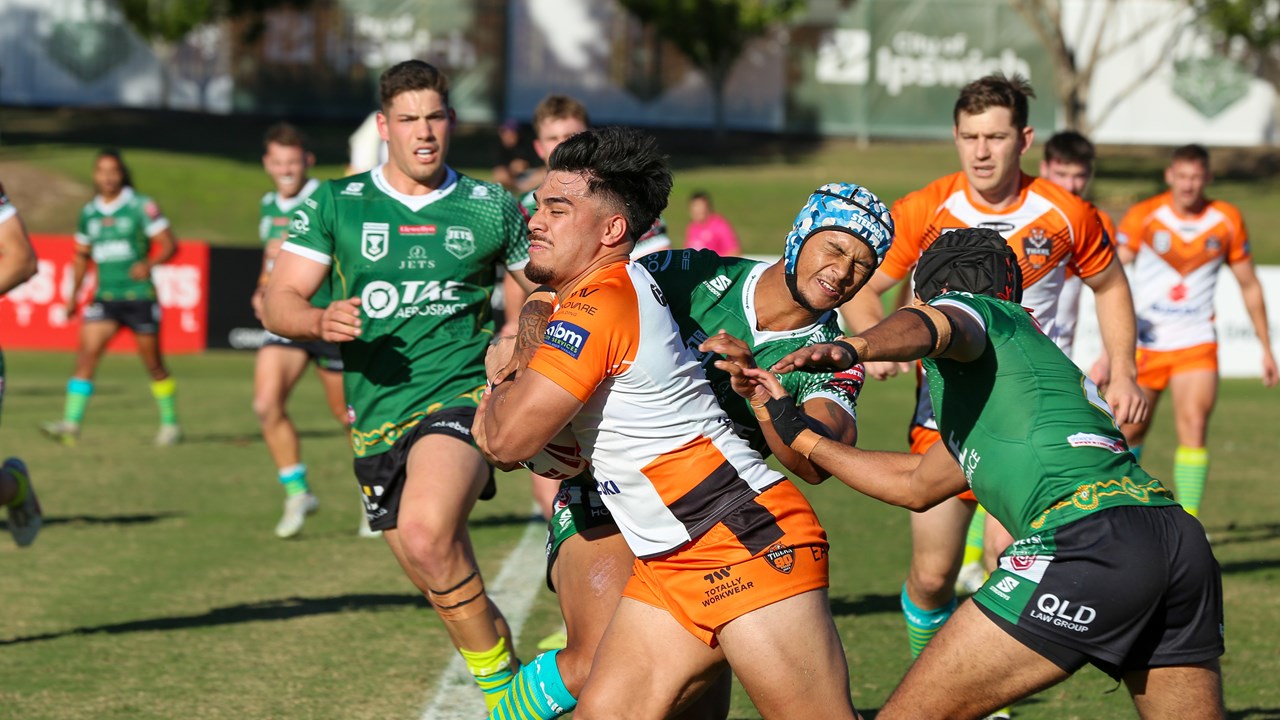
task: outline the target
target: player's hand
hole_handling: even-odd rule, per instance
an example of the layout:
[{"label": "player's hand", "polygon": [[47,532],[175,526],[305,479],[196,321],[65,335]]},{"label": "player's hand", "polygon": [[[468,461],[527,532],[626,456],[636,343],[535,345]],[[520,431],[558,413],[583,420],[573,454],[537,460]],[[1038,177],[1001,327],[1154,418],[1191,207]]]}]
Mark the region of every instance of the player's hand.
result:
[{"label": "player's hand", "polygon": [[487,350],[485,358],[485,372],[491,383],[496,384],[506,379],[507,374],[500,374],[511,363],[516,343],[516,337],[512,335],[499,335],[492,340]]},{"label": "player's hand", "polygon": [[321,317],[320,338],[327,342],[348,342],[356,339],[360,336],[362,322],[359,309],[361,302],[360,298],[350,298],[331,302],[329,306],[325,308]]},{"label": "player's hand", "polygon": [[912,372],[912,364],[904,362],[882,361],[872,361],[864,364],[865,371],[868,376],[877,380],[886,380],[900,374],[906,374]]},{"label": "player's hand", "polygon": [[1113,377],[1108,385],[1105,397],[1106,401],[1111,407],[1118,424],[1140,423],[1146,420],[1149,408],[1146,396],[1133,378]]},{"label": "player's hand", "polygon": [[143,260],[132,264],[129,269],[129,275],[132,280],[139,281],[147,280],[150,277],[152,265],[147,261]]},{"label": "player's hand", "polygon": [[64,303],[64,313],[65,319],[69,321],[76,316],[77,312],[78,304],[74,297]]},{"label": "player's hand", "polygon": [[1270,388],[1276,386],[1278,381],[1280,381],[1280,370],[1277,369],[1277,364],[1274,356],[1270,351],[1264,352],[1262,363],[1262,382],[1265,387]]},{"label": "player's hand", "polygon": [[1099,388],[1104,391],[1108,386],[1111,380],[1110,375],[1110,363],[1109,358],[1104,354],[1098,358],[1092,366],[1089,372],[1089,379]]},{"label": "player's hand", "polygon": [[845,347],[829,343],[823,343],[800,349],[785,356],[770,368],[773,373],[783,374],[798,370],[817,372],[833,372],[846,370],[854,364],[854,358]]},{"label": "player's hand", "polygon": [[725,360],[718,360],[714,362],[715,367],[729,374],[731,386],[735,393],[753,402],[762,402],[768,399],[767,391],[748,379],[744,374],[744,370],[757,368],[753,354],[745,342],[729,334],[722,328],[720,331],[700,344],[698,349],[702,352],[713,352],[724,356]]},{"label": "player's hand", "polygon": [[488,463],[501,471],[509,471],[518,467],[520,463],[509,463],[501,462],[490,453],[485,426],[485,419],[491,400],[491,396],[487,391],[481,398],[474,417],[471,429],[473,439]]}]

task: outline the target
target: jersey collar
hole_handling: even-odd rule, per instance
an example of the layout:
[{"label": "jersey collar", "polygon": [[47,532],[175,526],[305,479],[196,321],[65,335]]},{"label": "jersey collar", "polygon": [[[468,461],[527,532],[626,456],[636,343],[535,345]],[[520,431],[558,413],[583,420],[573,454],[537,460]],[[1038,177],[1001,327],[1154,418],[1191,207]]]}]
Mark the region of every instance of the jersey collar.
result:
[{"label": "jersey collar", "polygon": [[449,195],[457,187],[458,175],[450,166],[445,165],[446,175],[440,187],[424,195],[408,195],[395,190],[384,177],[383,170],[384,164],[371,171],[371,176],[375,186],[386,195],[398,201],[403,205],[415,212],[419,211],[428,205],[438,201]]},{"label": "jersey collar", "polygon": [[769,264],[765,262],[761,262],[752,268],[743,281],[743,290],[741,296],[743,314],[752,333],[752,346],[755,347],[768,342],[807,336],[820,326],[825,324],[831,313],[825,313],[813,324],[795,329],[778,331],[760,330],[755,300],[756,290],[760,279]]},{"label": "jersey collar", "polygon": [[95,209],[100,213],[104,215],[112,215],[133,199],[135,194],[131,186],[125,186],[115,200],[109,203],[104,202],[100,195],[95,195],[93,202]]},{"label": "jersey collar", "polygon": [[282,212],[287,213],[291,212],[317,189],[321,183],[316,178],[310,178],[299,191],[299,192],[292,197],[287,199],[282,197],[277,193],[275,194],[274,201],[278,209]]}]

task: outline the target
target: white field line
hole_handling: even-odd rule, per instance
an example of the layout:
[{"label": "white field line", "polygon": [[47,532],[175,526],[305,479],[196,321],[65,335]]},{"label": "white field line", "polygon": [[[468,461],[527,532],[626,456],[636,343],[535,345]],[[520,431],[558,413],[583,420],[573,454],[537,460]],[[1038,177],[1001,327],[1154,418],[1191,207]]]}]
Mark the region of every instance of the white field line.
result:
[{"label": "white field line", "polygon": [[[539,519],[529,523],[519,542],[504,562],[495,580],[486,584],[488,594],[505,616],[513,637],[519,638],[523,625],[545,576],[545,525],[535,505],[532,513]],[[480,720],[487,715],[483,698],[461,656],[454,652],[437,685],[421,713],[420,720]]]}]

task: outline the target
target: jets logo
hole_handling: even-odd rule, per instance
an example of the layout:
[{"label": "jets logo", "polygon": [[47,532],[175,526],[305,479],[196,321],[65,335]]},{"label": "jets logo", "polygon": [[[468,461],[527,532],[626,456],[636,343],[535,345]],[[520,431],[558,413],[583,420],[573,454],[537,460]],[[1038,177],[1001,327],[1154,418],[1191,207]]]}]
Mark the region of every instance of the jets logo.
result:
[{"label": "jets logo", "polygon": [[474,254],[476,248],[474,236],[470,228],[459,226],[452,226],[447,228],[444,246],[447,251],[460,261]]},{"label": "jets logo", "polygon": [[389,236],[389,223],[364,222],[362,227],[361,246],[361,254],[370,261],[377,261],[383,258],[388,254]]}]

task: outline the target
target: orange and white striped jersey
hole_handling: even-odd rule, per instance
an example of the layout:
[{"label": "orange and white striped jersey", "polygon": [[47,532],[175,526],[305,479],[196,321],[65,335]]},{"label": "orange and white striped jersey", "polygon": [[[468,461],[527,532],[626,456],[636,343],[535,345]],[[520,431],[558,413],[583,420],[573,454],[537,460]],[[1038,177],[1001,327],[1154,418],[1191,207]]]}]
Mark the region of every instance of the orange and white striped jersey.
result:
[{"label": "orange and white striped jersey", "polygon": [[1119,243],[1136,254],[1130,280],[1133,288],[1138,326],[1138,347],[1154,350],[1175,350],[1216,341],[1213,301],[1219,270],[1223,263],[1233,263],[1251,258],[1243,217],[1235,206],[1219,200],[1210,200],[1202,212],[1192,217],[1179,216],[1174,209],[1170,193],[1166,192],[1133,206],[1124,217],[1119,228]]},{"label": "orange and white striped jersey", "polygon": [[[1059,294],[1058,329],[1059,334],[1058,345],[1068,356],[1072,356],[1074,339],[1079,317],[1079,304],[1084,282],[1074,264],[1069,262],[1063,286]],[[1116,238],[1115,226],[1109,215],[1089,202],[1088,204],[1096,210],[1108,237]]]},{"label": "orange and white striped jersey", "polygon": [[585,405],[570,423],[585,458],[591,461],[599,492],[633,552],[641,558],[667,553],[702,535],[732,511],[784,478],[765,464],[763,458],[733,431],[732,424],[719,405],[698,361],[684,343],[656,281],[640,264],[620,261],[596,270],[560,304],[549,320],[543,340],[528,367],[571,393]]},{"label": "orange and white striped jersey", "polygon": [[892,210],[896,228],[895,239],[880,269],[894,279],[902,280],[914,268],[920,256],[938,236],[950,230],[971,227],[992,228],[1001,234],[1018,256],[1023,275],[1023,305],[1030,308],[1046,335],[1069,350],[1072,336],[1062,334],[1062,309],[1059,298],[1070,265],[1083,279],[1099,273],[1109,265],[1115,255],[1111,240],[1094,206],[1046,180],[1022,174],[1018,200],[1012,207],[997,211],[975,201],[970,195],[966,176],[960,172],[939,179],[897,201]]}]

